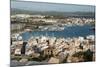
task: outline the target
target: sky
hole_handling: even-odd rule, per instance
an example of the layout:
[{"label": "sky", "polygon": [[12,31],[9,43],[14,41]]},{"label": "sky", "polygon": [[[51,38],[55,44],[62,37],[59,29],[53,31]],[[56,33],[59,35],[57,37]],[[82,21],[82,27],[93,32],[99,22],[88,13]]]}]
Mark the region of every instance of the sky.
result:
[{"label": "sky", "polygon": [[11,8],[24,9],[24,10],[35,11],[51,11],[64,12],[95,12],[95,6],[91,5],[78,5],[68,4],[64,4],[50,3],[36,2],[32,2],[18,1],[11,1]]}]

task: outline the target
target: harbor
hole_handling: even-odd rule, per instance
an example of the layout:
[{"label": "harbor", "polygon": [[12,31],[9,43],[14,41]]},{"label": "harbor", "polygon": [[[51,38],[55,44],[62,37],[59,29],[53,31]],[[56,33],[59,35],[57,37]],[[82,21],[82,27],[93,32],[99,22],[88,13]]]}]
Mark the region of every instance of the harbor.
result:
[{"label": "harbor", "polygon": [[11,60],[12,66],[35,65],[37,65],[42,64],[40,65],[47,64],[54,64],[69,63],[86,62],[95,61],[95,30],[93,30],[94,26],[95,23],[94,18],[83,18],[69,17],[65,17],[62,19],[60,18],[52,19],[56,17],[52,16],[48,16],[50,17],[47,19],[42,15],[26,15],[20,14],[22,15],[16,15],[12,16],[11,25]]}]

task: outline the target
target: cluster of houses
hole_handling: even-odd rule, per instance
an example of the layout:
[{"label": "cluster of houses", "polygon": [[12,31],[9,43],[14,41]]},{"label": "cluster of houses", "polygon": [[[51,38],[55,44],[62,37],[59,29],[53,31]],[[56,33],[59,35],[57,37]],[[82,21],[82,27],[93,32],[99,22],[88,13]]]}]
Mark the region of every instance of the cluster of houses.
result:
[{"label": "cluster of houses", "polygon": [[50,16],[49,18],[45,18],[48,16],[42,15],[35,15],[21,14],[15,14],[17,15],[12,15],[11,17],[11,21],[14,22],[16,21],[21,22],[28,22],[29,24],[29,22],[33,23],[37,22],[46,23],[52,23],[50,24],[54,23],[52,24],[56,23],[60,23],[64,24],[62,23],[67,24],[78,24],[76,25],[81,24],[90,23],[94,23],[95,21],[95,19],[93,18],[83,18],[85,17],[81,18],[71,17],[66,17],[62,19],[60,18],[61,19],[57,18],[54,18],[54,16]]},{"label": "cluster of houses", "polygon": [[[61,31],[65,29],[65,26],[79,25],[90,24],[95,24],[95,19],[93,18],[82,18],[70,17],[60,18],[56,18],[53,16],[48,16],[50,17],[43,15],[36,15],[22,14],[17,14],[15,15],[11,15],[11,32],[15,32],[28,31]],[[47,17],[49,18],[46,18]]]},{"label": "cluster of houses", "polygon": [[49,37],[46,36],[32,37],[27,41],[23,41],[22,37],[20,36],[16,37],[14,40],[12,39],[13,40],[11,44],[11,55],[16,56],[31,56],[32,58],[36,58],[41,60],[42,61],[46,60],[48,64],[49,63],[57,63],[72,62],[79,62],[90,61],[94,61],[95,59],[95,39],[94,35],[90,35],[86,37],[81,37],[65,38],[50,37],[48,36]]}]

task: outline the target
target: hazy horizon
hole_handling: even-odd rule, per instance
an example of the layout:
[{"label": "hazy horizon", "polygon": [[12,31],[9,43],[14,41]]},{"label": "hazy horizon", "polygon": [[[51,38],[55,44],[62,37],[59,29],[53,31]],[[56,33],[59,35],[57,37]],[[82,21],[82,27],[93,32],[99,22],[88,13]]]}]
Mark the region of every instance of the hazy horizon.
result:
[{"label": "hazy horizon", "polygon": [[19,1],[11,1],[11,8],[22,9],[23,10],[36,11],[50,11],[63,12],[95,12],[95,6],[91,5],[81,5],[67,4],[62,4],[48,3],[37,2],[33,2]]}]

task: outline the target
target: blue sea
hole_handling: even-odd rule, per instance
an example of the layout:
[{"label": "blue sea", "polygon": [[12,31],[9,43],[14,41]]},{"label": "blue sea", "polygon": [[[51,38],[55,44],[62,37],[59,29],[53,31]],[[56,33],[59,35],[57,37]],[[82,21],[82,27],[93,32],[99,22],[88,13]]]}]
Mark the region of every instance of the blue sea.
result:
[{"label": "blue sea", "polygon": [[64,30],[60,31],[40,31],[26,32],[22,33],[21,35],[23,38],[23,40],[27,40],[32,36],[41,36],[41,35],[45,36],[49,36],[62,37],[66,38],[69,37],[77,37],[81,36],[84,37],[90,35],[95,35],[95,31],[91,29],[94,27],[90,25],[85,25],[81,26],[77,25],[72,25],[74,26],[66,26]]}]

